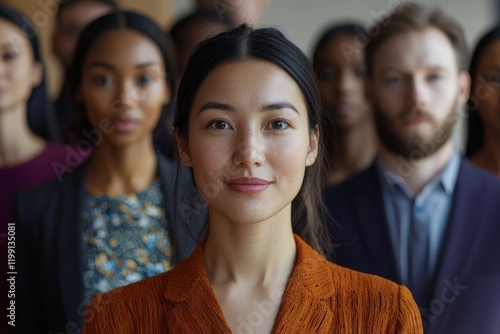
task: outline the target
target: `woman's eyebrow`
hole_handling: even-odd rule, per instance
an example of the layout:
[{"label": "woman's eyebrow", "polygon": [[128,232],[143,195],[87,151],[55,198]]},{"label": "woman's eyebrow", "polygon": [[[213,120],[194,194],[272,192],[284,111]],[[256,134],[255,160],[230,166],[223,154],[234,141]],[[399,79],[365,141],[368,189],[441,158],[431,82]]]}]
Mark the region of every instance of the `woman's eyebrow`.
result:
[{"label": "woman's eyebrow", "polygon": [[266,105],[260,109],[264,112],[266,111],[269,111],[286,109],[290,109],[298,113],[299,113],[297,109],[291,103],[284,101],[282,102],[278,102]]},{"label": "woman's eyebrow", "polygon": [[[208,109],[215,109],[233,112],[237,111],[233,107],[227,104],[218,102],[211,101],[204,104],[199,110],[198,114]],[[264,106],[259,109],[263,112],[269,111],[286,109],[290,109],[298,113],[298,111],[291,103],[283,101],[284,102],[280,102],[272,103]]]},{"label": "woman's eyebrow", "polygon": [[208,109],[215,109],[228,111],[235,112],[235,109],[229,105],[223,103],[212,101],[205,103],[200,109],[198,113],[198,114]]}]

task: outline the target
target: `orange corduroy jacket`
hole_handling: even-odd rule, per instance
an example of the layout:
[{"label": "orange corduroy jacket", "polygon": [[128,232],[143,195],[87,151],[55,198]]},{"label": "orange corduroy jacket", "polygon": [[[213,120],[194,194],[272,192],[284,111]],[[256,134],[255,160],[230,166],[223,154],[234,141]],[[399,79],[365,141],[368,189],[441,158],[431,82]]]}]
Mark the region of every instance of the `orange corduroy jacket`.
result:
[{"label": "orange corduroy jacket", "polygon": [[[274,326],[273,333],[301,334],[332,333],[346,334],[355,333],[371,334],[384,333],[417,334],[423,333],[419,311],[408,289],[380,277],[361,273],[330,263],[297,236],[295,236],[297,251],[296,266],[289,279]],[[202,244],[190,257],[168,272],[95,297],[87,308],[84,333],[131,333],[148,333],[219,334],[231,332],[206,275]],[[252,319],[242,321],[241,333],[258,333],[252,329]]]}]

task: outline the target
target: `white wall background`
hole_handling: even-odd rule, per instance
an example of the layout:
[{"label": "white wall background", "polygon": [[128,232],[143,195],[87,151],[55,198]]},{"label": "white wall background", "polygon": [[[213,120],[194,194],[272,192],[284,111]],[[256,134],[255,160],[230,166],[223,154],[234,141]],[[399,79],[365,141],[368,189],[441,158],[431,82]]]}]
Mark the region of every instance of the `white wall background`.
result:
[{"label": "white wall background", "polygon": [[[318,36],[326,26],[336,21],[356,20],[369,26],[376,23],[381,14],[391,8],[396,4],[405,2],[409,0],[270,0],[269,6],[262,19],[262,25],[276,27],[285,33],[287,37],[302,49],[307,55],[311,55],[315,43]],[[415,0],[415,2],[439,7],[457,20],[462,23],[468,43],[472,49],[481,34],[491,27],[495,23],[500,21],[496,0]],[[191,10],[194,0],[170,0],[174,11],[179,15]],[[465,136],[465,120],[461,117],[455,135],[458,146],[463,147]],[[253,1],[251,0],[233,0],[237,1]]]},{"label": "white wall background", "polygon": [[[309,55],[318,34],[331,22],[353,19],[366,24],[371,24],[375,23],[381,12],[391,8],[394,4],[408,2],[408,0],[269,0],[269,5],[263,17],[262,24],[279,28],[296,44]],[[498,10],[494,0],[416,0],[415,2],[439,7],[463,24],[467,39],[471,46],[476,40],[478,36],[493,24]],[[193,7],[194,0],[170,0],[174,11],[178,15],[185,13]],[[251,0],[232,0],[236,1],[253,1]]]}]

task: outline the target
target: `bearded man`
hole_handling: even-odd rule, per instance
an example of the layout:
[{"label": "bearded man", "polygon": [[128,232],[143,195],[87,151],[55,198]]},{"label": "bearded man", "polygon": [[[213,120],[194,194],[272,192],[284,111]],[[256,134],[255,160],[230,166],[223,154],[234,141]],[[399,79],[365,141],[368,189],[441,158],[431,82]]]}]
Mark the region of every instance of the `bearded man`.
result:
[{"label": "bearded man", "polygon": [[378,155],[371,167],[343,183],[326,189],[325,202],[334,221],[329,222],[330,233],[337,247],[330,257],[333,262],[357,270],[378,275],[408,286],[421,310],[425,333],[500,333],[500,196],[500,180],[474,167],[463,158],[453,142],[452,133],[462,107],[468,99],[470,78],[467,72],[467,49],[463,32],[459,24],[439,10],[408,3],[395,8],[392,14],[366,33],[371,38],[366,48],[366,95],[373,105],[375,120],[380,146]]}]

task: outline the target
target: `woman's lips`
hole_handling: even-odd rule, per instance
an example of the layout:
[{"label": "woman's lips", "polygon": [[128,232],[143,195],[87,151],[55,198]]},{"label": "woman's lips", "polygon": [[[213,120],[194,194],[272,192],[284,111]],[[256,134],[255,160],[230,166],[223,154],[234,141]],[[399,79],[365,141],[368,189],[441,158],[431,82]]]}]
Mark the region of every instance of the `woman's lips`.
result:
[{"label": "woman's lips", "polygon": [[345,114],[349,114],[353,109],[352,105],[349,103],[339,103],[335,105],[334,110],[337,114],[343,115]]},{"label": "woman's lips", "polygon": [[126,133],[134,131],[139,125],[139,123],[137,120],[129,119],[122,119],[118,118],[113,120],[113,124],[115,128],[115,130],[119,132]]},{"label": "woman's lips", "polygon": [[268,188],[271,183],[272,182],[257,178],[239,178],[237,179],[233,179],[227,182],[228,187],[232,190],[239,193],[246,194],[257,194],[262,192]]}]

